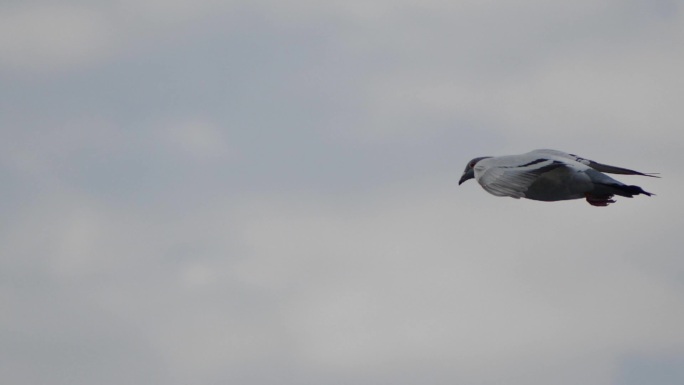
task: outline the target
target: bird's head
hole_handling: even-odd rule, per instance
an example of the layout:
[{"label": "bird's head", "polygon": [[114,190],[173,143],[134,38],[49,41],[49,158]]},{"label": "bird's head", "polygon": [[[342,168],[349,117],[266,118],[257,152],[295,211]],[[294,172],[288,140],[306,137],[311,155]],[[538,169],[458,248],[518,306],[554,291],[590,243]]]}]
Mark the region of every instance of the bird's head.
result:
[{"label": "bird's head", "polygon": [[479,158],[475,158],[468,162],[462,175],[459,181],[459,185],[470,179],[473,179],[475,176],[474,168],[477,163],[482,160],[491,157],[477,157]]}]

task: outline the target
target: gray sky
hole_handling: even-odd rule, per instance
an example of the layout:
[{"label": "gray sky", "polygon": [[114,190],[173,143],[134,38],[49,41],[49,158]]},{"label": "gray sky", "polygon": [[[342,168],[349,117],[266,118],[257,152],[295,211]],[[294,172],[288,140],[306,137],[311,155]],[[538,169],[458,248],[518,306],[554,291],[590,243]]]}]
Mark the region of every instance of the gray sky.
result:
[{"label": "gray sky", "polygon": [[[4,1],[0,7],[0,282],[0,376],[5,384],[103,385],[116,384],[286,384],[667,385],[684,383],[684,291],[682,173],[684,133],[684,7],[677,0],[579,1],[308,1],[119,0],[109,1]],[[621,200],[607,208],[595,208],[582,201],[547,203],[492,197],[473,182],[456,185],[465,163],[475,156],[520,153],[537,148],[555,148],[607,163],[662,174],[663,179],[620,177],[658,195]]]}]

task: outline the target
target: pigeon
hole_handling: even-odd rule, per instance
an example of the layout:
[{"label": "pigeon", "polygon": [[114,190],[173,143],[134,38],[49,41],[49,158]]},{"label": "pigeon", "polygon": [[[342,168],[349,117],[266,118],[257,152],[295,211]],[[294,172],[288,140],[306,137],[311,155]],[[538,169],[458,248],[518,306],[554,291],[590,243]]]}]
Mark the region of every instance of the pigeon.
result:
[{"label": "pigeon", "polygon": [[616,202],[612,198],[616,195],[630,198],[642,194],[648,196],[655,195],[637,186],[624,184],[603,173],[660,177],[652,173],[643,173],[628,169],[603,164],[571,154],[560,151],[547,149],[539,149],[524,154],[495,157],[480,157],[472,159],[467,165],[459,181],[459,185],[473,178],[488,192],[496,196],[508,196],[516,199],[523,198],[540,201],[558,201],[584,198],[592,206],[603,207]]}]

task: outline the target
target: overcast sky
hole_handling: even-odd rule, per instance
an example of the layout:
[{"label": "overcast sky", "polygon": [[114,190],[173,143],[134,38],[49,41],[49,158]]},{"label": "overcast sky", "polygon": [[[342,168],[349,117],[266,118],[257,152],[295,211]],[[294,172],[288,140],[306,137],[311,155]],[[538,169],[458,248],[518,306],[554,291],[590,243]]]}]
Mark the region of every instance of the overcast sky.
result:
[{"label": "overcast sky", "polygon": [[[230,0],[4,1],[0,8],[0,377],[6,385],[231,384],[260,385],[346,384],[669,385],[684,383],[684,203],[680,196],[684,188],[684,5],[678,0],[569,1],[389,0],[312,1]],[[476,156],[523,153],[536,148],[555,148],[609,164],[662,174],[663,179],[621,176],[623,182],[639,185],[658,196],[622,198],[608,208],[594,208],[582,200],[549,203],[493,197],[473,182],[456,184],[467,161]]]}]

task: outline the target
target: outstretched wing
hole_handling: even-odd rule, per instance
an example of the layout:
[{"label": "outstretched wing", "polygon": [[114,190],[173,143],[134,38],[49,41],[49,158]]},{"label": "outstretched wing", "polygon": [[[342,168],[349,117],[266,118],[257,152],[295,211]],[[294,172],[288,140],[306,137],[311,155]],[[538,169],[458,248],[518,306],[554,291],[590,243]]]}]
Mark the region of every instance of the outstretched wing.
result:
[{"label": "outstretched wing", "polygon": [[636,175],[660,178],[656,173],[644,173],[629,169],[603,164],[572,154],[565,153],[561,151],[546,149],[541,149],[530,152],[535,154],[553,156],[573,160],[588,166],[597,171],[607,173],[627,175]]},{"label": "outstretched wing", "polygon": [[484,164],[482,168],[478,170],[479,163],[475,167],[478,182],[485,190],[494,195],[499,196],[509,196],[517,199],[525,197],[525,193],[532,184],[543,174],[558,168],[567,166],[565,163],[544,157],[529,162],[517,165],[507,165],[503,164],[493,165]]}]

